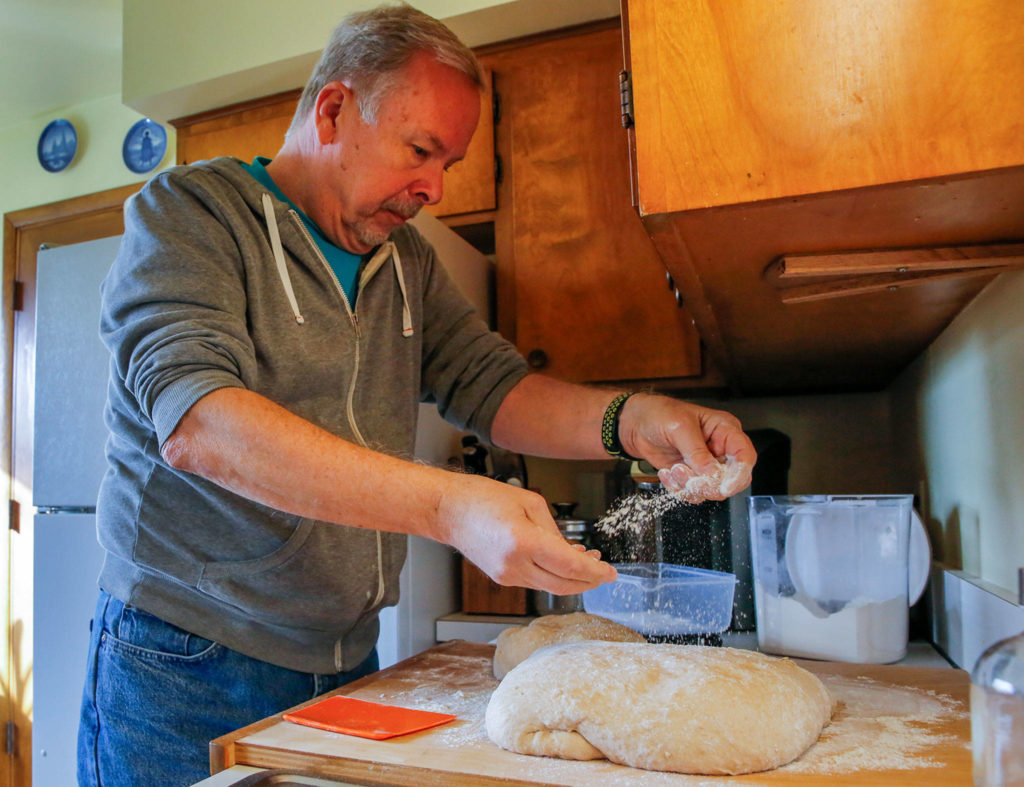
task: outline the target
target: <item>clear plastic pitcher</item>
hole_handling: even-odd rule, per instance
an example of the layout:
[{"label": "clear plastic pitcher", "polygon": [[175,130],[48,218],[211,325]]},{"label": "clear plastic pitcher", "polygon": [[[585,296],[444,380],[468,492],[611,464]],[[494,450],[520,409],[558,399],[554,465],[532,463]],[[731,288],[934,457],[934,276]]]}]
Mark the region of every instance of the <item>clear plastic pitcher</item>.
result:
[{"label": "clear plastic pitcher", "polygon": [[912,495],[817,495],[813,496],[752,496],[749,503],[756,618],[759,648],[767,652],[801,657],[863,663],[889,663],[902,659],[906,653],[908,624],[908,561]]}]

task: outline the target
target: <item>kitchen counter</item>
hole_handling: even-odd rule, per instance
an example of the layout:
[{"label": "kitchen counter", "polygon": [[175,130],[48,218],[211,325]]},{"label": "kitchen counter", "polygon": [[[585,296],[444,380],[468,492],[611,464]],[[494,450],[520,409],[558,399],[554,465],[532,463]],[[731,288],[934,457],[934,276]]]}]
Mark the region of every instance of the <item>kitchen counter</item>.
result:
[{"label": "kitchen counter", "polygon": [[[212,742],[211,761],[217,771],[237,766],[306,770],[361,784],[451,787],[462,785],[627,785],[668,787],[707,784],[708,777],[648,772],[601,761],[577,762],[513,754],[491,745],[483,729],[483,715],[490,693],[497,684],[491,675],[492,645],[451,641],[334,692],[401,706],[454,713],[459,718],[451,724],[387,741],[375,741],[313,729],[285,722],[277,714]],[[810,785],[961,785],[970,783],[971,764],[967,673],[957,669],[800,661],[802,665],[820,676],[839,702],[835,717],[819,741],[795,762],[771,772],[734,777],[714,777],[715,783]]]}]

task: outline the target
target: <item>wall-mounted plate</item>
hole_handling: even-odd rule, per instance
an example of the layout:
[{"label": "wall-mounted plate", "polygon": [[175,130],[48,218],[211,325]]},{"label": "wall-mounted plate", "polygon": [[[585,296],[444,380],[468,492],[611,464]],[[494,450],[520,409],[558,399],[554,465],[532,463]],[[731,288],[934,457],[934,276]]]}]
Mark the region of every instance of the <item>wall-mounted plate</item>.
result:
[{"label": "wall-mounted plate", "polygon": [[49,123],[40,135],[37,147],[37,156],[42,167],[49,172],[59,172],[68,166],[74,158],[77,148],[78,140],[77,133],[73,125],[67,119],[58,119]]},{"label": "wall-mounted plate", "polygon": [[135,123],[128,132],[124,140],[122,151],[123,159],[126,165],[131,171],[139,174],[151,171],[163,160],[167,144],[167,132],[160,124],[146,118]]}]

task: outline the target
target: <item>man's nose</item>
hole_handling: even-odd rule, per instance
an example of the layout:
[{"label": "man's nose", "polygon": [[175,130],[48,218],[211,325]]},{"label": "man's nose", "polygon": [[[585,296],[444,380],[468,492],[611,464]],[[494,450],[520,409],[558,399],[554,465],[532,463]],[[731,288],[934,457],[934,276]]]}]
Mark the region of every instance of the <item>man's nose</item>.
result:
[{"label": "man's nose", "polygon": [[413,192],[417,199],[421,200],[426,205],[431,205],[436,204],[441,200],[443,193],[443,184],[444,170],[442,166],[435,167],[431,167],[430,171],[423,173],[423,176],[413,185]]}]

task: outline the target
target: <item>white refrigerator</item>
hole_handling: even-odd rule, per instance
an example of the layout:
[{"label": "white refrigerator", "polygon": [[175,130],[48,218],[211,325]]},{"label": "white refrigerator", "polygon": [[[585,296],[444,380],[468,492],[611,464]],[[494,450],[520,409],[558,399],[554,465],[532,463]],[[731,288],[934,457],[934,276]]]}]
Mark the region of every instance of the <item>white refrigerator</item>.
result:
[{"label": "white refrigerator", "polygon": [[[33,464],[34,543],[33,724],[33,785],[61,787],[76,784],[75,756],[78,718],[91,621],[103,553],[96,540],[95,508],[98,486],[105,470],[104,447],[107,432],[103,420],[109,357],[98,336],[100,285],[116,253],[120,239],[115,237],[39,251],[37,265]],[[408,559],[401,575],[401,602],[382,613],[378,650],[383,668],[435,644],[435,619],[459,608],[456,554],[450,547],[411,536]],[[412,222],[431,242],[465,295],[489,318],[493,277],[491,261],[425,211]],[[415,453],[423,460],[439,463],[461,454],[461,432],[442,420],[433,405],[421,405]]]}]

